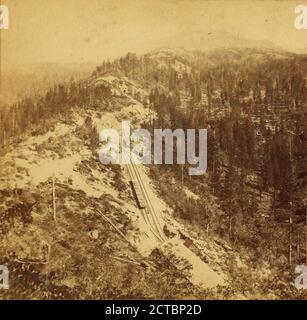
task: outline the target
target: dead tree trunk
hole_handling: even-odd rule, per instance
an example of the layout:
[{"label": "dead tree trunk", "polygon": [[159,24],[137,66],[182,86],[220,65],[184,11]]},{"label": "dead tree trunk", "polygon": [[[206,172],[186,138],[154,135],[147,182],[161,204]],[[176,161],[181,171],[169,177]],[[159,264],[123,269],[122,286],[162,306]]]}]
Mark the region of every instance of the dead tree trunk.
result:
[{"label": "dead tree trunk", "polygon": [[53,206],[53,218],[55,222],[56,220],[56,202],[55,187],[55,179],[53,175],[52,180],[52,190]]}]

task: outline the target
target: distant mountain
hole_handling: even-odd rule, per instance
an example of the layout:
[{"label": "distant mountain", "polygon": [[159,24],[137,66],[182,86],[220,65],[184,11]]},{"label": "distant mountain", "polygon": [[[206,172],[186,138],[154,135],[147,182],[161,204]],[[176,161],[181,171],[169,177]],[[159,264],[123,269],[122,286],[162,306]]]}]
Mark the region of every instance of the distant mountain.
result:
[{"label": "distant mountain", "polygon": [[296,53],[301,54],[307,54],[307,47],[302,47],[304,48],[299,48],[295,50]]},{"label": "distant mountain", "polygon": [[10,65],[10,66],[3,64],[1,71],[1,82],[0,101],[0,105],[13,103],[25,97],[31,96],[44,93],[51,87],[61,82],[66,82],[73,78],[77,80],[87,77],[97,64],[91,63],[75,63],[67,64],[47,63],[45,64],[30,64]]},{"label": "distant mountain", "polygon": [[210,31],[206,31],[195,29],[193,32],[176,34],[169,42],[172,45],[180,46],[194,50],[200,50],[205,51],[220,48],[256,48],[254,47],[263,48],[278,49],[283,50],[272,42],[267,40],[261,40],[255,41],[246,39],[232,34],[227,32],[223,32],[214,30]]}]

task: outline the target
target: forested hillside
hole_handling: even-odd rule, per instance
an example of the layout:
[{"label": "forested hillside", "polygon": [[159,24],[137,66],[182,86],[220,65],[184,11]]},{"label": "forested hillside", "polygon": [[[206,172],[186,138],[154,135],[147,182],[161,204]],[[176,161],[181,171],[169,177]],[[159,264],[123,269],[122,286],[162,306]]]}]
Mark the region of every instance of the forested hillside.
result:
[{"label": "forested hillside", "polygon": [[[307,56],[266,49],[233,49],[215,50],[211,52],[189,52],[180,48],[163,48],[141,57],[131,54],[113,62],[104,62],[92,75],[99,76],[113,72],[122,73],[126,76],[141,81],[150,88],[149,105],[158,115],[148,128],[208,128],[208,174],[200,177],[188,177],[187,166],[176,165],[155,166],[152,170],[162,191],[171,177],[177,180],[173,191],[167,186],[162,195],[178,216],[201,227],[209,234],[218,234],[232,245],[250,255],[255,264],[265,261],[285,271],[292,270],[292,265],[303,263],[306,257],[305,215],[306,189],[306,135],[305,131],[307,100]],[[208,183],[223,212],[220,216],[209,208],[205,196]],[[200,197],[197,201],[191,202],[182,201],[178,193],[183,191],[186,186]]]},{"label": "forested hillside", "polygon": [[[34,139],[46,134],[59,123],[64,126],[69,126],[77,140],[71,143],[79,153],[83,142],[96,159],[75,170],[89,176],[98,161],[98,133],[93,123],[95,119],[120,110],[126,106],[141,104],[148,113],[141,120],[142,126],[153,132],[154,128],[208,129],[208,167],[205,176],[188,176],[188,165],[148,165],[149,174],[159,197],[165,202],[174,218],[199,239],[218,244],[227,267],[220,268],[231,277],[230,286],[222,292],[214,293],[213,298],[233,298],[239,293],[248,296],[265,297],[268,291],[276,298],[293,298],[301,295],[293,286],[294,266],[306,260],[306,158],[307,56],[276,50],[256,48],[222,49],[205,52],[190,51],[180,48],[162,48],[141,56],[131,53],[113,61],[105,61],[93,71],[91,76],[80,81],[72,81],[51,87],[46,93],[23,99],[14,104],[0,107],[0,134],[1,156],[5,155],[30,136]],[[77,210],[104,210],[113,214],[119,223],[125,220],[125,211],[112,206],[105,197],[98,205],[94,196],[87,197],[83,191],[71,196],[62,184],[60,190],[66,200],[75,204]],[[26,224],[32,223],[31,207],[19,209],[7,203],[3,211],[8,224],[1,231],[3,235],[14,229],[8,215],[13,212]],[[62,151],[56,136],[34,150],[44,155],[44,147],[64,159],[70,155],[70,142],[62,134],[65,147]],[[120,168],[108,171],[108,183],[121,194],[127,189]],[[183,232],[179,232],[189,249],[216,268],[216,258],[206,257],[195,248],[195,243]],[[128,278],[133,282],[138,275],[134,272],[132,281],[121,268],[121,297],[136,297],[125,286]],[[186,278],[167,269],[168,274],[163,279],[166,287],[171,281],[178,281],[182,289],[186,284]],[[167,297],[213,297],[191,289],[190,284],[182,295],[179,290]],[[89,288],[83,296],[77,287],[65,290],[67,296],[93,297],[94,291]],[[42,210],[48,205],[34,190],[30,193],[41,202],[36,211]],[[66,225],[75,223],[63,201]],[[65,250],[70,251],[70,234],[63,230]],[[39,182],[43,192],[47,195],[50,181]],[[146,297],[146,282],[143,278],[139,295]],[[80,219],[83,229],[89,228],[87,219],[83,215]],[[170,240],[174,237],[173,231],[166,226],[164,230]],[[160,297],[162,293],[154,282],[151,288]],[[133,228],[130,219],[124,226],[125,232]],[[259,276],[264,269],[272,273],[269,277]],[[85,122],[80,126],[75,118],[77,113]],[[44,235],[51,232],[43,220]],[[79,255],[73,263],[76,274],[78,267]],[[156,275],[151,271],[143,277],[152,279]],[[116,284],[109,296],[116,297]],[[91,219],[96,223],[99,219],[96,213]],[[107,255],[110,248],[104,248],[102,255]],[[93,244],[89,247],[93,252],[98,249]],[[250,281],[251,277],[258,280],[256,285]],[[242,267],[235,258],[241,257]],[[58,256],[64,255],[63,251],[57,250]],[[121,199],[129,202],[127,194]],[[28,213],[24,216],[20,211],[24,209]],[[117,200],[118,194],[114,192],[113,197]],[[99,224],[100,232],[106,232]],[[95,181],[95,174],[89,181]],[[82,274],[87,272],[84,267]]]}]

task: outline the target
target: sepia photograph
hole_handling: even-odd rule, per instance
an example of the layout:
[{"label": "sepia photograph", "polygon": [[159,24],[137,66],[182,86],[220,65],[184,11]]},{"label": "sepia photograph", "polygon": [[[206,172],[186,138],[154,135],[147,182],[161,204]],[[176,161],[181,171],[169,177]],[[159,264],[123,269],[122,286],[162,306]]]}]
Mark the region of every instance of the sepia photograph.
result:
[{"label": "sepia photograph", "polygon": [[[0,0],[0,300],[149,300],[208,301],[213,300],[307,300],[306,130],[307,126],[307,1],[208,0]],[[201,305],[181,305],[163,304],[146,312],[152,314],[201,314]],[[103,314],[142,317],[142,307],[125,307],[110,303]]]}]

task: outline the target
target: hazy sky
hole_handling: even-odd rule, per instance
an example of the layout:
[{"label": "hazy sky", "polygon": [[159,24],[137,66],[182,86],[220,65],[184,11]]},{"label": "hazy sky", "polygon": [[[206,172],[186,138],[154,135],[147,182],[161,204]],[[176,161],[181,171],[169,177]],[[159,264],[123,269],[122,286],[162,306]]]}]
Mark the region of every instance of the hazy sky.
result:
[{"label": "hazy sky", "polygon": [[[140,53],[146,52],[160,46],[169,45],[185,45],[188,49],[190,37],[194,39],[191,43],[191,48],[200,34],[213,36],[216,30],[224,32],[250,40],[269,40],[279,46],[290,49],[307,47],[307,30],[295,30],[294,25],[294,7],[299,4],[307,4],[307,0],[291,1],[245,1],[157,0],[1,0],[2,4],[7,4],[10,11],[10,30],[1,30],[1,61],[6,64],[49,62],[97,62],[107,58],[117,57],[129,51]],[[222,46],[225,39],[217,37],[217,41]]]}]

